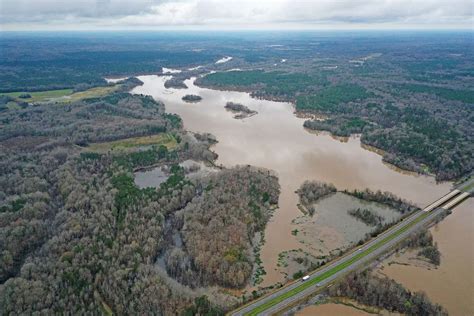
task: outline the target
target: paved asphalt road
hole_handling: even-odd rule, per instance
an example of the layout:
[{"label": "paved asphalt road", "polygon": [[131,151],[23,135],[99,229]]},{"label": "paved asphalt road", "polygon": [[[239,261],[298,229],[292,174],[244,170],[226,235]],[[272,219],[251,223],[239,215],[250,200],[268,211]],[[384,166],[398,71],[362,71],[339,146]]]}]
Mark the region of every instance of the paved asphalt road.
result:
[{"label": "paved asphalt road", "polygon": [[[285,308],[302,299],[314,292],[319,288],[323,287],[334,280],[349,272],[366,264],[375,259],[422,226],[429,222],[442,213],[444,209],[438,207],[433,210],[424,218],[399,235],[387,242],[353,263],[316,284],[312,285],[298,293],[285,299],[279,303],[268,308],[263,312],[257,315],[270,315]],[[417,219],[421,216],[425,216],[427,213],[421,210],[384,232],[368,243],[362,246],[348,255],[344,256],[318,271],[310,275],[309,279],[305,281],[297,281],[259,300],[232,313],[232,315],[245,315],[251,313],[256,308],[270,301],[275,298],[284,294],[303,284],[303,282],[309,282],[319,277],[327,271],[352,259],[360,253],[365,251],[385,238],[393,234]],[[445,200],[444,202],[439,204],[445,204]]]}]

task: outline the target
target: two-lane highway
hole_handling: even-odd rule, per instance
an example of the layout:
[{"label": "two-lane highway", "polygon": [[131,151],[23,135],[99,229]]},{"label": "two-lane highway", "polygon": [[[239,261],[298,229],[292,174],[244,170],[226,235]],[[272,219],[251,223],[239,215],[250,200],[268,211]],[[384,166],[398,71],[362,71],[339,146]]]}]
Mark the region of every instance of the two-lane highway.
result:
[{"label": "two-lane highway", "polygon": [[299,280],[279,289],[274,292],[240,308],[232,313],[232,315],[271,315],[288,307],[326,286],[336,279],[368,263],[381,255],[396,245],[402,240],[418,229],[422,226],[432,221],[447,209],[451,209],[468,197],[468,193],[457,190],[453,191],[442,197],[425,208],[413,214],[357,249],[310,274],[308,279],[304,281]]}]

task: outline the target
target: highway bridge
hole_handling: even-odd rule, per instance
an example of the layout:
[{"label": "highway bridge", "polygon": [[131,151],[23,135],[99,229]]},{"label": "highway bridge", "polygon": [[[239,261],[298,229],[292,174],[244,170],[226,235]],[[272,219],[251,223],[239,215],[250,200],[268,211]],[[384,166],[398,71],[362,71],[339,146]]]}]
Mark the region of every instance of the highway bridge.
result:
[{"label": "highway bridge", "polygon": [[279,289],[243,306],[229,314],[237,316],[242,315],[271,315],[286,309],[299,302],[318,291],[322,290],[336,280],[352,271],[367,265],[372,261],[385,253],[394,247],[401,241],[417,230],[431,222],[437,217],[448,210],[450,210],[469,197],[474,193],[474,179],[471,180],[432,203],[423,209],[416,212],[363,245],[353,250],[349,253],[327,264],[311,273],[305,281],[299,280],[294,281]]}]

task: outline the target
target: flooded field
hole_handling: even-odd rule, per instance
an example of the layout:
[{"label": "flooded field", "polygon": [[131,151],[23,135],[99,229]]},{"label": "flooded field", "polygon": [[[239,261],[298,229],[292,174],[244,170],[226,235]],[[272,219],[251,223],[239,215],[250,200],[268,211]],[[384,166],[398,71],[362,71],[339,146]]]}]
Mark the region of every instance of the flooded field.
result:
[{"label": "flooded field", "polygon": [[[138,171],[134,173],[134,180],[136,185],[141,188],[154,187],[158,188],[160,185],[168,179],[170,175],[170,171],[166,169],[167,167],[158,166],[152,169],[143,171]],[[199,162],[192,160],[186,160],[179,164],[184,170],[185,174],[188,179],[192,179],[201,177],[206,176],[218,171],[218,168],[206,165],[204,162]]]},{"label": "flooded field", "polygon": [[[410,262],[408,258],[399,258],[395,255],[385,260],[383,268],[380,272],[396,280],[411,290],[425,292],[433,302],[439,303],[447,309],[450,315],[474,315],[474,250],[473,246],[474,240],[474,199],[469,199],[453,210],[452,214],[430,229],[442,255],[440,266],[435,269],[426,267],[426,265]],[[388,266],[391,261],[404,263],[408,261],[409,265],[392,264]]]},{"label": "flooded field", "polygon": [[168,178],[169,174],[162,169],[162,167],[157,167],[150,170],[143,171],[139,171],[134,173],[135,177],[135,184],[140,188],[159,187],[161,183],[165,182]]},{"label": "flooded field", "polygon": [[[261,257],[267,274],[261,286],[266,286],[282,280],[284,276],[280,272],[277,266],[278,256],[282,251],[301,248],[301,244],[291,232],[294,228],[292,221],[302,214],[297,208],[298,198],[295,192],[305,180],[317,180],[332,183],[339,189],[365,189],[390,191],[423,207],[449,191],[451,183],[436,184],[433,178],[401,173],[383,163],[380,155],[361,147],[359,138],[351,137],[346,142],[342,142],[325,133],[313,134],[306,131],[303,127],[304,118],[299,118],[294,115],[293,104],[254,99],[247,93],[211,90],[195,86],[192,79],[185,82],[189,88],[178,90],[165,88],[164,83],[170,76],[142,76],[143,86],[136,87],[132,92],[149,95],[165,103],[167,112],[179,114],[183,119],[185,129],[194,132],[209,132],[216,136],[218,143],[212,148],[219,156],[217,163],[229,167],[240,164],[248,164],[277,171],[281,187],[279,207],[265,230],[265,242],[261,251]],[[243,120],[234,119],[233,114],[225,109],[226,102],[233,102],[242,104],[259,113]],[[202,102],[193,104],[185,103],[180,99],[187,94],[194,94],[202,97]],[[331,237],[329,230],[326,239]]]},{"label": "flooded field", "polygon": [[375,230],[375,227],[371,227],[350,215],[348,211],[357,208],[370,210],[383,218],[382,224],[392,223],[401,217],[401,214],[395,210],[387,207],[380,204],[367,202],[340,192],[338,192],[330,196],[322,199],[314,205],[316,211],[313,216],[305,215],[299,217],[292,221],[297,230],[298,229],[297,239],[302,243],[306,244],[308,248],[321,255],[327,255],[333,250],[345,248],[351,245],[353,246],[367,234]]}]

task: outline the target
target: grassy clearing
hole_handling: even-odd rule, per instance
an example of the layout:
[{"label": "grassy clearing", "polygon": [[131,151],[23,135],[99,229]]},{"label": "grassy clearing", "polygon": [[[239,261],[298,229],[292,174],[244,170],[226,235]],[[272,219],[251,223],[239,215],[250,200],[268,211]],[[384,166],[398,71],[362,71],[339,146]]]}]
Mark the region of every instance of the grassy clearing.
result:
[{"label": "grassy clearing", "polygon": [[19,104],[13,101],[11,101],[6,104],[6,105],[9,110],[17,110],[22,108],[18,105]]},{"label": "grassy clearing", "polygon": [[69,96],[67,96],[58,100],[59,102],[63,102],[68,103],[78,101],[84,99],[95,98],[105,96],[111,93],[116,91],[120,86],[121,85],[115,85],[113,86],[97,87],[93,88],[83,91],[74,93]]},{"label": "grassy clearing", "polygon": [[[60,89],[58,90],[53,90],[34,92],[17,92],[3,93],[0,95],[5,95],[14,98],[18,101],[22,101],[31,103],[42,102],[57,98],[63,97],[69,95],[73,93],[73,89]],[[23,94],[27,94],[31,96],[30,98],[19,98]]]},{"label": "grassy clearing", "polygon": [[359,253],[350,259],[341,263],[315,278],[303,283],[299,286],[257,307],[245,315],[256,315],[285,300],[301,292],[317,283],[318,283],[348,267],[354,263],[368,255],[403,233],[431,214],[432,213],[425,212],[407,225],[399,229],[362,252]]},{"label": "grassy clearing", "polygon": [[461,185],[459,189],[462,191],[468,192],[472,190],[473,188],[474,190],[474,179],[472,179],[467,181],[466,180],[466,184]]},{"label": "grassy clearing", "polygon": [[158,145],[162,145],[166,146],[169,151],[177,147],[178,143],[173,135],[169,133],[161,133],[155,135],[138,137],[130,138],[109,142],[91,144],[87,149],[88,151],[99,152],[106,152],[110,150],[118,151],[123,150],[130,148],[144,146]]},{"label": "grassy clearing", "polygon": [[[46,91],[34,92],[19,92],[1,93],[1,95],[9,96],[13,98],[18,102],[39,103],[46,102],[65,103],[69,103],[85,99],[101,97],[109,94],[117,90],[121,85],[112,85],[114,86],[95,87],[87,90],[74,93],[72,89],[50,90]],[[19,97],[24,94],[28,94],[32,97],[26,98],[21,98]],[[9,106],[10,109],[20,108],[18,105],[16,106]]]}]

